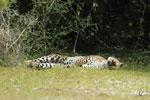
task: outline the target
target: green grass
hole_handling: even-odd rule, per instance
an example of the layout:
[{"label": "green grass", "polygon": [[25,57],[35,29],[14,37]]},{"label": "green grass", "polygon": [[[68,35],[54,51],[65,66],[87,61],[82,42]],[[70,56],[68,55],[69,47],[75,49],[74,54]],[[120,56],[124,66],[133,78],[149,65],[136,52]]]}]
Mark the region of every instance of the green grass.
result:
[{"label": "green grass", "polygon": [[[45,70],[38,70],[32,69],[25,67],[0,67],[0,100],[101,100],[99,99],[106,100],[148,100],[150,97],[150,67],[146,66],[141,66],[133,63],[131,64],[125,64],[123,68],[120,70],[113,70],[111,71],[106,69],[104,70],[100,69],[82,68],[70,68],[58,67]],[[143,96],[139,96],[138,91],[139,91],[142,90],[149,91],[149,94]]]}]

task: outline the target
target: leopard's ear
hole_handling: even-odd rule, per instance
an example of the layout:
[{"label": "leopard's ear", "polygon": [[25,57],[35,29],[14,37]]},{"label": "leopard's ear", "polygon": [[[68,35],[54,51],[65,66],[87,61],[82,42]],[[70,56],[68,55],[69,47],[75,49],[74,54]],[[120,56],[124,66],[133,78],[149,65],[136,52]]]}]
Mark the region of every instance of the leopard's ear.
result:
[{"label": "leopard's ear", "polygon": [[123,63],[121,63],[120,66],[121,68],[123,65]]},{"label": "leopard's ear", "polygon": [[110,57],[108,59],[108,64],[109,66],[113,65],[114,61],[114,58]]},{"label": "leopard's ear", "polygon": [[108,65],[110,65],[108,66],[113,65],[113,60],[108,60]]}]

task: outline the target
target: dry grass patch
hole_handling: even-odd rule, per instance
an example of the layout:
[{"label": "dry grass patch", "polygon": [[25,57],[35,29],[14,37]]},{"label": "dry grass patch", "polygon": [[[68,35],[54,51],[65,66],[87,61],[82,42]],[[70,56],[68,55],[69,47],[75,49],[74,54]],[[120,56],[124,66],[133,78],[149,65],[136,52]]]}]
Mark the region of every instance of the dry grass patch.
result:
[{"label": "dry grass patch", "polygon": [[[12,68],[0,67],[0,100],[97,100],[101,99],[106,100],[130,100],[137,99],[147,100],[150,96],[150,84],[149,86],[150,80],[150,72],[141,70],[129,70],[128,70],[125,65],[124,69],[122,69],[118,71],[102,70],[98,69],[82,68],[70,68],[68,69],[63,67],[59,67],[46,70],[36,70],[24,67],[16,67]],[[145,94],[143,96],[139,96],[139,91],[142,91],[140,90],[144,90]]]}]

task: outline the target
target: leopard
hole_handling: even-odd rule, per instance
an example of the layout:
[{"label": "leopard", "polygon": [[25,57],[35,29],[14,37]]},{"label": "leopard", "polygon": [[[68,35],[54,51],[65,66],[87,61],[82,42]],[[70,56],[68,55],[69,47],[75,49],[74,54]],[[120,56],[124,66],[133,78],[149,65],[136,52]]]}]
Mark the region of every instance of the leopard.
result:
[{"label": "leopard", "polygon": [[49,55],[40,57],[40,58],[35,59],[31,60],[29,64],[27,65],[32,68],[43,69],[47,69],[52,67],[65,66],[68,68],[73,67],[78,67],[76,66],[87,68],[97,68],[104,69],[108,68],[110,70],[117,70],[121,68],[123,64],[119,60],[114,57],[108,57],[106,60],[104,57],[96,55],[82,56],[66,56],[58,54],[51,54]]}]

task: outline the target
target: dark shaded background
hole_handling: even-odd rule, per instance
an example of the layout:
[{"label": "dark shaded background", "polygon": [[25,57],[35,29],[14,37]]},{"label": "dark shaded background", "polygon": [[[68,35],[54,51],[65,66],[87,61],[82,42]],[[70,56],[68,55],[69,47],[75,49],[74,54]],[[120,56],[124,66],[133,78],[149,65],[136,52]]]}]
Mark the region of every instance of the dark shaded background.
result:
[{"label": "dark shaded background", "polygon": [[[42,33],[39,32],[39,36],[35,37],[31,34],[29,38],[30,40],[33,36],[33,40],[37,40],[34,38],[41,38],[41,39],[40,42],[41,44],[41,40],[46,46],[47,44],[46,52],[53,48],[60,50],[71,51],[73,50],[74,46],[74,44],[77,34],[79,35],[76,47],[76,52],[81,53],[85,53],[90,54],[99,52],[103,50],[109,49],[116,50],[121,50],[125,48],[132,50],[144,49],[149,50],[150,46],[149,44],[150,42],[150,2],[149,0],[73,0],[73,3],[71,3],[71,8],[72,6],[73,10],[71,9],[66,10],[66,13],[62,13],[68,20],[62,18],[60,22],[56,26],[56,20],[60,18],[59,15],[59,10],[58,12],[51,10],[51,12],[45,14],[47,14],[48,15],[44,15],[44,13],[41,13],[42,11],[40,7],[35,6],[37,2],[38,3],[41,3],[37,0],[17,0],[17,4],[15,4],[21,15],[32,12],[34,9],[34,13],[36,13],[40,15],[38,21],[39,19],[39,22],[46,18],[48,20],[44,20],[45,22],[45,26],[41,28],[43,29],[42,30],[46,30],[45,35],[46,33],[47,38],[42,38],[41,37]],[[60,25],[64,28],[68,27],[70,29],[69,25],[67,24],[70,22],[74,23],[74,16],[76,16],[73,12],[78,13],[76,12],[80,11],[80,15],[78,16],[81,20],[79,21],[81,21],[89,15],[92,19],[92,25],[85,27],[84,26],[84,31],[80,31],[83,29],[82,25],[78,24],[77,28],[73,29],[74,30],[80,30],[78,31],[70,31],[66,34],[61,36],[58,36],[58,38],[52,42],[52,40],[47,37],[53,36],[51,34],[52,32],[57,35],[57,32],[54,32],[53,29],[56,28],[61,31]],[[63,5],[65,3],[69,1],[67,0],[60,0],[62,1],[57,0],[60,2],[56,2]],[[33,29],[38,31],[41,30],[38,26],[37,26]],[[35,44],[32,51],[37,48]],[[46,6],[48,4],[43,4],[42,7]],[[57,41],[61,40],[64,42],[59,42]],[[52,21],[50,22],[49,20],[54,20],[54,22]],[[49,42],[51,42],[51,46],[50,47]],[[30,43],[32,42],[34,41],[30,41]],[[68,8],[70,7],[69,5]],[[53,12],[55,13],[50,13]]]}]

